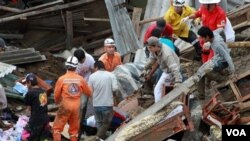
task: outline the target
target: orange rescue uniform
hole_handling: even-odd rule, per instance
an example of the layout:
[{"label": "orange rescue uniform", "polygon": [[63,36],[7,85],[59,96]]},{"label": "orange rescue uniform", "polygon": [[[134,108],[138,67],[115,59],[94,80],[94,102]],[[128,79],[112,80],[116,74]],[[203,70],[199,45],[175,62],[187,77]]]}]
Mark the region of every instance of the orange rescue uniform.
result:
[{"label": "orange rescue uniform", "polygon": [[85,95],[90,96],[91,96],[92,92],[91,88],[90,88],[85,80],[79,75],[73,71],[67,71],[67,73],[60,77],[56,83],[55,87],[54,96],[55,103],[59,104],[60,105],[55,118],[53,128],[53,137],[54,141],[61,141],[61,133],[63,130],[66,123],[68,122],[69,126],[69,132],[71,139],[69,140],[73,141],[77,141],[78,132],[79,128],[80,116],[79,117],[80,101],[80,95],[84,93]]},{"label": "orange rescue uniform", "polygon": [[122,64],[121,59],[121,57],[119,53],[117,52],[115,52],[114,55],[111,56],[106,53],[102,55],[99,59],[99,61],[102,61],[103,62],[105,66],[105,70],[110,71],[108,72],[112,72],[116,67],[117,66]]}]

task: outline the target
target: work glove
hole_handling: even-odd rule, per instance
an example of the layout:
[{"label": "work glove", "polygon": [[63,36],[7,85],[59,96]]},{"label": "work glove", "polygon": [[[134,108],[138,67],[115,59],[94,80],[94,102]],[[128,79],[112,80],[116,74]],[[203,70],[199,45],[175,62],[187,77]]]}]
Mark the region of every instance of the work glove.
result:
[{"label": "work glove", "polygon": [[181,18],[181,23],[183,23],[187,24],[189,19],[188,15],[187,17],[186,17],[182,19]]},{"label": "work glove", "polygon": [[203,46],[203,50],[209,50],[211,46],[211,43],[209,42],[205,42]]}]

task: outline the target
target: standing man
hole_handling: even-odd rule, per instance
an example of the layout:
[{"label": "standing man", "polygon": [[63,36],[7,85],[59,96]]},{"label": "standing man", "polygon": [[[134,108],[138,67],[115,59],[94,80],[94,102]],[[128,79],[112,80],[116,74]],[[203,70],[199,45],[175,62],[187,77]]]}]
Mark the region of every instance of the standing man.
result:
[{"label": "standing man", "polygon": [[121,59],[121,55],[117,52],[116,51],[115,43],[113,39],[109,38],[107,38],[104,42],[104,46],[106,53],[103,54],[99,59],[99,60],[103,62],[105,66],[105,70],[110,71],[108,72],[112,72],[116,67],[117,66],[122,64]]},{"label": "standing man", "polygon": [[33,73],[29,73],[25,78],[28,89],[28,91],[26,95],[25,94],[24,103],[29,106],[30,106],[31,110],[31,115],[28,123],[26,127],[25,126],[25,131],[29,133],[31,135],[26,139],[29,141],[45,140],[49,138],[50,137],[49,125],[48,109],[47,105],[48,105],[47,95],[45,91],[46,90],[44,90],[38,86],[38,82],[36,77]]},{"label": "standing man", "polygon": [[[214,52],[215,55],[214,56],[212,59],[212,60],[215,64],[213,71],[204,76],[212,80],[219,82],[225,81],[228,77],[227,74],[225,77],[225,75],[222,71],[227,68],[229,68],[229,71],[233,74],[235,71],[235,67],[233,63],[232,59],[230,55],[230,51],[225,43],[223,38],[221,37],[219,33],[220,33],[222,29],[218,29],[213,32],[209,27],[201,27],[198,31],[198,35],[205,41],[204,45],[207,49],[211,48]],[[198,85],[199,98],[201,99],[205,99],[205,78],[203,77],[200,81]]]},{"label": "standing man", "polygon": [[[93,57],[89,54],[87,53],[82,49],[78,49],[74,51],[74,55],[79,61],[79,62],[76,69],[76,73],[80,75],[88,82],[89,77],[94,70],[94,65],[95,61]],[[80,124],[79,137],[80,139],[81,135],[84,131],[82,122],[84,121],[87,110],[88,103],[92,103],[86,95],[81,95],[81,99],[80,116]],[[92,105],[91,108],[92,109],[93,109]],[[93,104],[88,104],[91,105]]]},{"label": "standing man", "polygon": [[57,80],[55,87],[54,96],[55,103],[60,105],[56,115],[53,127],[53,137],[54,141],[61,141],[61,132],[63,131],[64,127],[67,122],[69,123],[69,128],[70,140],[73,141],[77,141],[78,134],[79,128],[80,116],[79,118],[80,100],[80,95],[84,93],[85,95],[90,96],[92,91],[85,80],[79,75],[75,72],[76,68],[78,64],[78,60],[75,56],[71,56],[67,58],[65,65],[67,69],[67,72]]},{"label": "standing man", "polygon": [[165,95],[161,92],[163,92],[163,84],[164,84],[166,80],[169,83],[166,85],[170,85],[173,83],[175,87],[180,83],[182,83],[182,77],[180,71],[180,61],[178,57],[174,51],[168,47],[161,43],[157,37],[151,36],[147,41],[147,47],[150,52],[150,55],[149,62],[146,64],[145,69],[146,70],[150,69],[155,62],[157,61],[160,66],[160,68],[163,72],[161,76],[154,89],[154,92],[155,102],[157,102]]},{"label": "standing man", "polygon": [[79,61],[78,66],[77,64],[76,72],[80,75],[88,82],[89,77],[90,75],[94,70],[94,65],[95,61],[93,57],[89,54],[85,52],[85,51],[81,49],[76,49],[78,50],[74,51],[74,55]]},{"label": "standing man", "polygon": [[108,129],[112,120],[113,114],[113,107],[114,103],[113,96],[113,92],[119,91],[118,90],[118,86],[117,81],[115,77],[111,72],[105,71],[105,67],[103,62],[99,61],[98,61],[94,63],[95,71],[89,78],[89,83],[93,90],[93,105],[95,113],[95,117],[97,125],[98,130],[97,132],[97,136],[102,139],[106,139],[106,132]]},{"label": "standing man", "polygon": [[201,49],[198,38],[197,37],[195,33],[191,30],[187,24],[187,20],[184,20],[184,18],[191,15],[195,13],[195,10],[189,6],[187,5],[185,5],[185,0],[173,0],[173,6],[172,4],[166,13],[165,12],[164,18],[166,21],[168,23],[172,25],[174,34],[179,37],[183,40],[187,42],[188,42],[194,46],[196,53],[196,54],[194,57],[195,60],[200,60],[201,58]]}]

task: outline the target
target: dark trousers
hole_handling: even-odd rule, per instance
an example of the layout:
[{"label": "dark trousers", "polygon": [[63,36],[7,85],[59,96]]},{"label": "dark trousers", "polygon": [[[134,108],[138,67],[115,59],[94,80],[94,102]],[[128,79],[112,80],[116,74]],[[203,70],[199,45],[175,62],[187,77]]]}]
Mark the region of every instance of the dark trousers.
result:
[{"label": "dark trousers", "polygon": [[187,38],[180,37],[181,39],[193,45],[195,49],[196,53],[196,55],[200,57],[201,55],[201,47],[198,39],[195,33],[191,30],[189,30],[189,34]]}]

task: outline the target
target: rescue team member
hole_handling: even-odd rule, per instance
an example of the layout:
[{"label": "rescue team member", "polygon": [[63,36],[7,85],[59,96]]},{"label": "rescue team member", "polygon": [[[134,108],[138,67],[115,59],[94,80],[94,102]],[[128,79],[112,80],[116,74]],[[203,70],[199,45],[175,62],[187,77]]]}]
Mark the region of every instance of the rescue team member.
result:
[{"label": "rescue team member", "polygon": [[[219,28],[224,28],[226,23],[226,15],[225,11],[217,4],[221,1],[219,0],[200,0],[198,1],[202,4],[198,11],[191,15],[186,17],[185,20],[199,18],[201,18],[202,25],[208,27],[213,31]],[[204,63],[213,57],[214,54],[212,49],[208,50],[206,50],[202,49],[202,62]],[[204,43],[204,41],[202,41],[202,39],[200,43],[202,47]]]},{"label": "rescue team member", "polygon": [[109,128],[112,120],[113,114],[113,108],[114,104],[113,93],[117,92],[119,88],[117,83],[118,83],[114,74],[105,70],[105,67],[103,63],[104,62],[98,61],[94,63],[95,68],[95,72],[91,75],[89,79],[89,83],[93,90],[93,105],[95,113],[95,118],[98,131],[97,132],[97,136],[102,139],[106,139],[106,132]]},{"label": "rescue team member", "polygon": [[[212,59],[215,65],[212,72],[206,74],[205,77],[206,77],[212,80],[219,82],[225,81],[228,77],[228,75],[224,75],[226,74],[222,72],[224,69],[229,68],[230,73],[234,74],[235,70],[235,67],[233,63],[232,59],[230,55],[230,51],[221,35],[220,36],[220,32],[222,32],[222,29],[218,29],[213,32],[210,28],[206,27],[201,27],[198,31],[198,35],[205,41],[204,46],[206,46],[206,48],[210,48],[214,51],[215,55]],[[201,99],[205,99],[205,78],[203,77],[200,81],[198,85],[199,98]]]},{"label": "rescue team member", "polygon": [[122,64],[121,59],[121,55],[117,52],[116,51],[115,43],[113,39],[109,38],[107,38],[104,42],[104,46],[106,53],[103,54],[99,59],[99,60],[103,62],[105,66],[105,69],[110,72],[112,72],[117,66]]},{"label": "rescue team member", "polygon": [[56,115],[54,122],[53,129],[53,137],[54,141],[61,141],[61,133],[63,130],[66,123],[68,122],[69,126],[69,130],[70,140],[73,141],[77,141],[78,134],[80,122],[79,114],[80,104],[80,95],[84,93],[85,95],[90,96],[92,91],[85,80],[79,75],[75,72],[76,68],[78,64],[78,60],[75,56],[71,56],[67,58],[65,65],[67,69],[67,70],[66,74],[65,74],[58,79],[55,85],[54,98],[56,104],[59,104],[59,108]]},{"label": "rescue team member", "polygon": [[163,72],[161,76],[154,89],[154,94],[155,102],[157,102],[165,95],[161,92],[163,91],[163,85],[165,82],[166,81],[171,82],[166,85],[171,85],[172,82],[174,77],[174,82],[175,87],[180,83],[182,83],[182,76],[180,72],[180,61],[178,57],[174,51],[168,47],[161,43],[157,37],[151,36],[147,41],[147,47],[150,52],[150,56],[149,60],[145,66],[145,70],[142,72],[145,72],[152,67],[153,63],[154,65],[157,60],[158,64],[159,62],[160,68]]},{"label": "rescue team member", "polygon": [[168,24],[169,23],[173,28],[173,30],[174,34],[183,40],[187,42],[188,42],[194,46],[196,53],[196,54],[193,58],[198,61],[201,60],[201,49],[198,38],[197,37],[195,33],[191,30],[187,24],[187,20],[182,20],[186,17],[191,15],[195,13],[195,10],[191,7],[187,5],[185,5],[185,0],[173,0],[173,3],[167,11],[164,16],[164,18]]},{"label": "rescue team member", "polygon": [[51,137],[49,125],[48,109],[47,106],[48,104],[47,95],[44,89],[43,89],[38,86],[38,82],[36,77],[34,74],[30,73],[25,78],[28,89],[28,91],[26,95],[25,94],[24,103],[29,106],[30,106],[31,110],[31,115],[27,125],[26,126],[23,131],[22,135],[29,135],[25,138],[22,139],[24,140],[32,141],[45,140]]}]

